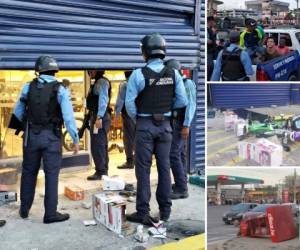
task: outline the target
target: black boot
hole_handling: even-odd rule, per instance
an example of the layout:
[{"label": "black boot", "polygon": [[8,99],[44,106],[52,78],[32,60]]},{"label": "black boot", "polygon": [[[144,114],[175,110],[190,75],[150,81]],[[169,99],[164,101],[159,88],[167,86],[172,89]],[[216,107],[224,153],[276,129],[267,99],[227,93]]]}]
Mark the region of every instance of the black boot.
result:
[{"label": "black boot", "polygon": [[57,212],[56,213],[54,216],[48,217],[44,217],[44,223],[47,224],[58,222],[62,222],[68,220],[70,218],[69,214],[64,214]]},{"label": "black boot", "polygon": [[29,212],[29,210],[21,206],[19,212],[20,217],[24,219],[28,218]]},{"label": "black boot", "polygon": [[170,213],[160,213],[160,220],[161,220],[165,222],[167,222],[168,221],[170,217]]},{"label": "black boot", "polygon": [[125,162],[125,163],[117,167],[119,169],[133,169],[134,167],[134,166],[133,162]]},{"label": "black boot", "polygon": [[175,189],[176,190],[172,190],[171,195],[171,199],[173,200],[180,199],[184,199],[189,197],[187,196],[189,196],[187,191],[181,192],[180,192]]},{"label": "black boot", "polygon": [[131,222],[139,223],[148,226],[153,226],[153,223],[156,223],[160,221],[156,218],[151,217],[149,214],[141,215],[140,215],[136,212],[132,214],[126,216],[126,219]]},{"label": "black boot", "polygon": [[0,220],[0,227],[3,227],[6,223],[6,221],[4,220]]},{"label": "black boot", "polygon": [[92,175],[87,177],[87,180],[93,181],[94,180],[101,180],[102,179],[102,175],[100,175],[96,173],[95,173]]}]

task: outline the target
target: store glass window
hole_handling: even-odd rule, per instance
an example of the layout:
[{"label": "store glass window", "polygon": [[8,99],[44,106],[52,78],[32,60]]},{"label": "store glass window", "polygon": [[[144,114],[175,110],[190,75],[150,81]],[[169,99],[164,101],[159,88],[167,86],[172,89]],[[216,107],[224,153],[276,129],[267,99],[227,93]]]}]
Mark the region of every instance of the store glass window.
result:
[{"label": "store glass window", "polygon": [[[22,156],[22,140],[21,136],[15,136],[14,131],[7,128],[11,116],[20,93],[25,83],[31,81],[35,76],[35,71],[21,70],[22,71],[14,70],[12,71],[4,70],[0,72],[0,147],[0,159],[14,157]],[[70,83],[69,87],[77,125],[77,128],[81,126],[85,110],[84,106],[85,86],[84,71],[61,71],[57,74],[57,78],[61,81],[64,79]],[[65,132],[65,127],[63,130],[63,136],[64,152],[70,151],[71,139]],[[84,137],[81,141],[81,149],[86,150],[86,142]]]}]

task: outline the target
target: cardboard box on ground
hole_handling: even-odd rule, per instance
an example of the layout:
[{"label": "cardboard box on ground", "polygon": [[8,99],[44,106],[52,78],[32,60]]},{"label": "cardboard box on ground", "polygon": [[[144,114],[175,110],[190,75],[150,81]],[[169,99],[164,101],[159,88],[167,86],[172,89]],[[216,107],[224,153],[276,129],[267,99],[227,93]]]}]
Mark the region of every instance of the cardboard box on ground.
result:
[{"label": "cardboard box on ground", "polygon": [[110,230],[118,234],[122,234],[124,229],[128,228],[130,226],[126,222],[125,211],[126,213],[126,200],[122,197],[118,195],[111,193],[102,193],[93,195],[93,215],[95,220],[105,226]]},{"label": "cardboard box on ground", "polygon": [[263,166],[279,166],[282,164],[283,154],[283,147],[263,138],[256,141],[252,142],[243,141],[238,143],[239,156],[241,159],[252,160],[256,161],[259,164]]}]

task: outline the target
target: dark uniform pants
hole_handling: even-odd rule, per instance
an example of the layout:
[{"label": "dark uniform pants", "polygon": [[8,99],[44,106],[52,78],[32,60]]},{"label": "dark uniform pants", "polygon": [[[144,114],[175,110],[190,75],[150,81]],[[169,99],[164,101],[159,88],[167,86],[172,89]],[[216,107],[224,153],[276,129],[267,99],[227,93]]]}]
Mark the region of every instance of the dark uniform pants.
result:
[{"label": "dark uniform pants", "polygon": [[133,157],[134,145],[135,129],[135,125],[133,121],[128,115],[127,113],[123,112],[122,113],[123,131],[123,141],[126,157],[127,164],[128,163],[133,163]]},{"label": "dark uniform pants", "polygon": [[186,163],[185,155],[186,145],[186,140],[184,140],[181,136],[181,130],[182,128],[181,123],[174,119],[173,124],[173,135],[171,148],[170,157],[170,164],[174,179],[175,183],[176,190],[179,192],[183,192],[187,191],[187,184]]},{"label": "dark uniform pants", "polygon": [[150,210],[149,204],[151,196],[150,177],[150,173],[152,162],[152,155],[154,154],[156,159],[158,175],[158,184],[156,192],[156,198],[159,206],[160,214],[170,215],[172,203],[170,198],[171,188],[171,183],[169,159],[170,150],[172,138],[172,129],[169,120],[165,120],[158,126],[154,125],[151,118],[143,118],[139,117],[137,120],[136,127],[135,143],[136,147],[135,156],[135,169],[137,181],[137,194],[136,209],[139,215],[143,215],[148,214]]},{"label": "dark uniform pants", "polygon": [[98,129],[98,133],[96,135],[94,132],[94,127],[96,116],[92,117],[91,124],[90,132],[91,142],[91,151],[94,163],[95,163],[95,169],[97,174],[100,175],[107,175],[108,173],[108,165],[109,161],[108,154],[108,141],[107,137],[111,122],[111,116],[107,113],[106,113],[102,120],[102,128]]},{"label": "dark uniform pants", "polygon": [[54,134],[52,130],[43,130],[39,131],[29,130],[29,135],[27,143],[27,147],[23,145],[23,158],[21,182],[21,206],[25,209],[30,209],[34,200],[35,190],[38,172],[40,168],[41,160],[43,160],[43,167],[45,175],[45,195],[44,199],[45,213],[45,217],[50,217],[56,214],[58,199],[58,179],[62,158],[62,150],[61,139]]}]

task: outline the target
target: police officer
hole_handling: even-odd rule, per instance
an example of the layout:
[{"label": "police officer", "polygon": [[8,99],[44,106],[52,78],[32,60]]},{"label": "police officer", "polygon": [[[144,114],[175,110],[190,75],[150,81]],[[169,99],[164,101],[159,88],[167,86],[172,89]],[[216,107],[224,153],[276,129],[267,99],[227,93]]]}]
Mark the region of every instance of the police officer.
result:
[{"label": "police officer", "polygon": [[109,80],[104,77],[104,71],[91,70],[87,72],[89,73],[90,78],[94,80],[94,84],[90,88],[87,98],[87,108],[90,112],[90,127],[91,147],[91,151],[92,155],[95,165],[95,173],[92,175],[87,177],[87,180],[101,180],[103,175],[108,175],[108,164],[109,160],[108,155],[108,142],[107,137],[109,130],[111,122],[111,110],[110,106],[111,92],[111,85]]},{"label": "police officer", "polygon": [[39,74],[37,78],[26,84],[23,88],[19,99],[17,102],[11,122],[15,121],[25,123],[25,133],[23,139],[23,157],[21,183],[21,204],[19,213],[22,218],[27,218],[34,199],[35,190],[37,177],[40,166],[41,160],[43,160],[43,167],[45,174],[45,195],[44,202],[45,208],[44,223],[62,222],[69,219],[69,214],[62,214],[57,212],[58,194],[58,179],[62,158],[61,129],[64,121],[66,127],[74,142],[74,153],[77,153],[79,149],[79,140],[71,102],[70,101],[70,95],[68,89],[62,86],[55,77],[55,73],[60,70],[55,59],[50,56],[40,56],[37,60],[35,66],[35,71]]},{"label": "police officer", "polygon": [[150,208],[149,204],[151,195],[150,178],[150,170],[152,162],[152,155],[155,154],[158,173],[158,184],[156,194],[156,198],[159,206],[160,214],[160,219],[167,221],[170,215],[172,202],[170,198],[171,190],[170,167],[169,156],[172,138],[172,130],[170,122],[172,108],[175,100],[177,107],[185,107],[187,103],[187,99],[182,78],[177,71],[164,66],[163,62],[166,52],[166,41],[160,34],[155,33],[145,36],[141,41],[141,48],[143,56],[147,64],[145,67],[135,70],[130,77],[128,82],[125,103],[128,114],[132,119],[136,120],[135,148],[135,167],[137,182],[136,212],[127,216],[128,221],[141,223],[147,225],[152,225],[153,218],[150,215]]},{"label": "police officer", "polygon": [[243,50],[239,47],[239,43],[240,35],[238,31],[231,31],[229,37],[230,35],[230,45],[226,48],[220,51],[217,58],[215,67],[212,76],[211,81],[219,81],[221,77],[222,81],[249,81],[249,77],[254,74],[252,67],[252,63],[250,58],[247,52]]},{"label": "police officer", "polygon": [[115,111],[115,119],[119,119],[118,118],[121,112],[122,116],[123,136],[123,141],[126,157],[126,162],[120,166],[116,167],[119,169],[133,169],[134,167],[134,155],[133,157],[134,145],[135,125],[133,120],[128,116],[125,106],[125,102],[127,83],[128,80],[132,71],[125,71],[125,73],[126,81],[122,82],[119,87],[119,90],[116,102]]},{"label": "police officer", "polygon": [[[175,184],[172,187],[171,199],[183,199],[188,197],[187,174],[185,158],[185,153],[187,141],[189,134],[190,127],[195,113],[196,107],[196,86],[194,81],[183,76],[183,80],[185,87],[188,99],[188,105],[183,108],[177,107],[175,102],[173,113],[173,136],[170,154],[170,164],[174,179]],[[165,63],[167,66],[177,70],[181,75],[181,66],[180,62],[174,59],[170,59]]]}]

